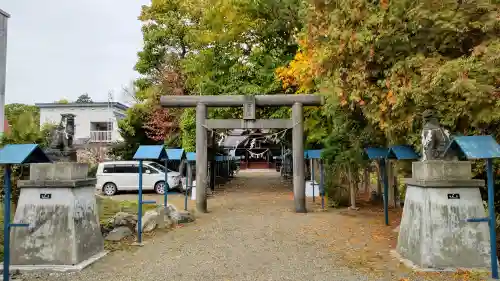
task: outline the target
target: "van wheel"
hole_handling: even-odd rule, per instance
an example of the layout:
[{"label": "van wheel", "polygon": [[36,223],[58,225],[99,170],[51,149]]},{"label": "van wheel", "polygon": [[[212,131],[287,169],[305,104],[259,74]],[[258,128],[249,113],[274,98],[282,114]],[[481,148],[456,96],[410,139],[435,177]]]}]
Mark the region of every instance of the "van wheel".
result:
[{"label": "van wheel", "polygon": [[158,194],[162,195],[165,194],[165,183],[164,181],[160,181],[156,183],[154,187],[154,191]]},{"label": "van wheel", "polygon": [[113,183],[105,183],[103,187],[103,193],[108,196],[112,196],[116,194],[117,192],[117,186]]}]

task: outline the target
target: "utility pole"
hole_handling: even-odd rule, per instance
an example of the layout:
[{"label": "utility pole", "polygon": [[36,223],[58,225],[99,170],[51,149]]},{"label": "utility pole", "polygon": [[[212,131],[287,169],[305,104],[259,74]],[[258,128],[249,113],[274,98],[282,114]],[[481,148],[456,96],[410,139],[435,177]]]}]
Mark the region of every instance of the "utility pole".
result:
[{"label": "utility pole", "polygon": [[4,133],[5,115],[4,109],[5,107],[5,96],[6,80],[7,48],[7,26],[8,18],[10,18],[9,14],[0,9],[0,137]]}]

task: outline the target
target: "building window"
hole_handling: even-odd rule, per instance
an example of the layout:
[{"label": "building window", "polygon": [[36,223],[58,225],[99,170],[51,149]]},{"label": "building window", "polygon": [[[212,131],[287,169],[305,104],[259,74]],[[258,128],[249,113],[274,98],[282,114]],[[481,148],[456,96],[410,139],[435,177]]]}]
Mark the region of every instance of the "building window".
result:
[{"label": "building window", "polygon": [[91,142],[111,142],[112,140],[113,122],[90,122],[90,136]]},{"label": "building window", "polygon": [[90,125],[90,130],[93,131],[112,131],[113,129],[113,122],[91,122]]}]

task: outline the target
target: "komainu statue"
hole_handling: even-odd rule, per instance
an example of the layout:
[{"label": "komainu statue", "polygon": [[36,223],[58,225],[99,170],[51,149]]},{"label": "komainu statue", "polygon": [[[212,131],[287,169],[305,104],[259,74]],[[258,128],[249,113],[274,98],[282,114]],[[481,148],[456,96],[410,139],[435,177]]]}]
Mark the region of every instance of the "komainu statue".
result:
[{"label": "komainu statue", "polygon": [[422,156],[421,161],[429,160],[433,160],[444,159],[444,153],[446,148],[451,140],[449,132],[440,125],[435,111],[431,110],[425,110],[423,114],[423,128],[421,136],[422,138]]},{"label": "komainu statue", "polygon": [[73,142],[75,130],[75,114],[61,114],[61,120],[58,126],[52,131],[51,136],[51,142],[49,148],[46,152],[49,157],[54,161],[76,161],[76,151],[73,146]]}]

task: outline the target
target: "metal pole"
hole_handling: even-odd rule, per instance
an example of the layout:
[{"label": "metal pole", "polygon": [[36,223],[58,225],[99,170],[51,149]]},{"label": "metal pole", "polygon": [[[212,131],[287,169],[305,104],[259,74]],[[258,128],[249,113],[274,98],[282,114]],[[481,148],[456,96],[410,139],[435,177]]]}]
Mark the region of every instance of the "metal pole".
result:
[{"label": "metal pole", "polygon": [[11,178],[11,165],[5,165],[4,178],[4,250],[3,273],[3,280],[7,281],[9,280],[10,254],[10,230],[11,204],[10,206],[11,200],[11,185],[10,187],[11,182],[10,178]]},{"label": "metal pole", "polygon": [[315,182],[314,167],[313,159],[310,159],[311,171],[312,190],[313,202],[315,202],[315,189],[314,191],[315,186]]},{"label": "metal pole", "polygon": [[498,267],[497,260],[496,233],[496,220],[494,204],[494,183],[493,162],[490,157],[487,161],[487,174],[488,196],[488,211],[490,219],[489,220],[490,242],[491,259],[491,263],[492,279],[499,279]]},{"label": "metal pole", "polygon": [[207,109],[206,105],[202,103],[198,103],[196,109],[196,176],[196,204],[197,210],[201,213],[207,213],[207,200],[206,196],[207,176],[207,131],[203,125],[207,116]]},{"label": "metal pole", "polygon": [[168,165],[167,167],[168,162],[168,158],[166,158],[165,161],[165,179],[164,188],[164,206],[166,209],[168,202],[168,192],[170,188],[168,182]]},{"label": "metal pole", "polygon": [[9,128],[4,128],[5,114],[5,99],[6,77],[7,52],[7,38],[8,18],[11,16],[1,10],[0,11],[0,136],[3,132]]},{"label": "metal pole", "polygon": [[138,220],[137,224],[138,230],[137,228],[138,238],[138,243],[142,243],[142,210],[143,200],[142,196],[143,196],[142,192],[143,184],[143,178],[142,174],[143,162],[142,160],[139,160],[138,171],[138,186]]},{"label": "metal pole", "polygon": [[380,176],[381,176],[383,180],[384,190],[383,198],[384,211],[385,225],[387,226],[389,225],[388,210],[388,180],[386,168],[386,164],[385,159],[380,159],[379,162],[380,171]]},{"label": "metal pole", "polygon": [[324,169],[323,162],[320,158],[320,189],[321,201],[322,209],[324,209],[324,197],[325,193],[324,184]]},{"label": "metal pole", "polygon": [[292,107],[292,122],[294,126],[292,131],[293,139],[293,183],[295,211],[298,213],[306,213],[305,187],[304,166],[304,147],[303,138],[304,134],[303,117],[303,105],[300,103],[294,103]]},{"label": "metal pole", "polygon": [[186,184],[184,206],[184,210],[188,211],[187,210],[188,206],[188,191],[191,186],[191,182],[190,177],[191,177],[190,168],[190,164],[188,161],[186,164]]}]

